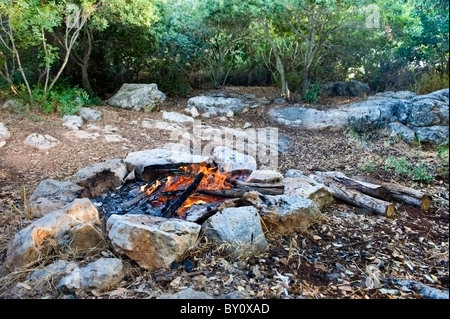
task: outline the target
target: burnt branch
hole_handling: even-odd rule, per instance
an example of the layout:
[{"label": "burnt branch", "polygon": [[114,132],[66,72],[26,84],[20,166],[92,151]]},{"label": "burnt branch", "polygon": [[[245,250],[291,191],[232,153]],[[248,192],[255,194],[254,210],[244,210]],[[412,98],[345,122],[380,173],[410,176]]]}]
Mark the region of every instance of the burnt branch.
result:
[{"label": "burnt branch", "polygon": [[175,214],[179,207],[181,207],[188,197],[196,191],[198,186],[202,180],[204,176],[204,173],[200,172],[201,173],[198,173],[194,180],[186,189],[180,196],[179,198],[161,212],[165,218],[170,218]]}]

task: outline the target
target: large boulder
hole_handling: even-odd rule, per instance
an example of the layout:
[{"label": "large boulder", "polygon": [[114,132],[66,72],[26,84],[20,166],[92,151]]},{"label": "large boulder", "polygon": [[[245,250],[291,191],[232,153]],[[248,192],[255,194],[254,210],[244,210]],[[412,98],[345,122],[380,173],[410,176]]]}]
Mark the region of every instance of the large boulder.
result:
[{"label": "large boulder", "polygon": [[126,165],[122,159],[112,159],[107,161],[93,164],[93,165],[80,169],[76,174],[74,181],[78,185],[83,187],[87,190],[86,195],[88,197],[95,197],[103,193],[108,190],[114,189],[120,186],[128,173]]},{"label": "large boulder", "polygon": [[[61,250],[70,245],[70,241],[77,237],[78,244],[80,241],[76,229],[85,224],[89,224],[93,226],[100,226],[100,221],[97,209],[88,198],[82,199],[76,199],[71,203],[56,211],[49,213],[25,227],[15,235],[8,244],[6,256],[4,263],[7,268],[12,271],[21,268],[27,268],[33,265],[43,258],[52,254],[57,250]],[[101,238],[96,228],[92,226],[90,235],[86,233],[87,229],[83,229],[83,234],[82,238],[88,239],[89,243],[83,243],[83,248],[89,247],[91,249],[99,245]],[[70,249],[79,250],[77,246]]]},{"label": "large boulder", "polygon": [[45,179],[39,183],[30,197],[28,203],[30,212],[33,217],[41,217],[53,211],[57,210],[70,203],[77,198],[82,197],[85,191],[84,187],[78,185],[69,181],[60,181],[52,179]]},{"label": "large boulder", "polygon": [[237,97],[207,96],[197,96],[189,99],[187,106],[187,111],[192,113],[192,109],[194,109],[201,114],[207,114],[210,116],[227,116],[234,115],[246,112],[250,108],[255,108],[258,104],[254,102],[250,101],[250,102]]},{"label": "large boulder", "polygon": [[241,207],[231,207],[223,210],[209,218],[202,226],[202,234],[211,240],[224,245],[224,249],[229,253],[233,255],[247,256],[257,254],[262,252],[267,248],[268,244],[262,228],[260,216],[255,207],[251,206],[245,206]]},{"label": "large boulder", "polygon": [[158,109],[160,105],[164,102],[166,97],[164,93],[158,90],[157,84],[136,84],[124,83],[117,93],[107,100],[107,103],[112,106],[128,109],[140,110],[153,111]]},{"label": "large boulder", "polygon": [[174,218],[172,219],[143,215],[120,215],[114,214],[107,220],[107,232],[112,246],[117,252],[126,256],[140,265],[144,269],[152,271],[160,269],[168,269],[172,263],[181,261],[185,253],[196,244],[201,226],[195,223],[185,221]]}]

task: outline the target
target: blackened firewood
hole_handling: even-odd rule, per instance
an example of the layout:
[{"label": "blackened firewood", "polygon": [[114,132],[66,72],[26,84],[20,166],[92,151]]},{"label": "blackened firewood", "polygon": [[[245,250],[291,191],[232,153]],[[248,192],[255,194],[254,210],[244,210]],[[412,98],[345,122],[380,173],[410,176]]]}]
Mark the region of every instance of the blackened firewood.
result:
[{"label": "blackened firewood", "polygon": [[165,218],[171,218],[187,199],[188,197],[196,191],[198,186],[202,180],[204,176],[204,173],[200,172],[201,173],[198,173],[194,180],[186,189],[180,196],[180,197],[165,209],[161,212]]}]

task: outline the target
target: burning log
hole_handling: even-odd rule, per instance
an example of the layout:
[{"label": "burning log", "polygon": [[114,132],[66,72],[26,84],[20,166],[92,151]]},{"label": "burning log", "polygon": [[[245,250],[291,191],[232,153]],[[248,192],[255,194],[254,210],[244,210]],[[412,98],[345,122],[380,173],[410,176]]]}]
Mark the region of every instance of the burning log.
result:
[{"label": "burning log", "polygon": [[180,196],[177,200],[176,200],[170,205],[162,211],[163,216],[166,218],[171,218],[176,212],[183,204],[188,198],[188,197],[196,191],[200,183],[205,175],[203,172],[199,172],[201,173],[198,173],[194,180],[186,189]]},{"label": "burning log", "polygon": [[285,185],[283,184],[267,183],[252,183],[240,181],[236,180],[235,183],[236,187],[242,191],[247,192],[252,191],[256,191],[264,195],[283,195],[285,190]]},{"label": "burning log", "polygon": [[252,191],[256,191],[264,195],[280,195],[284,194],[284,184],[270,184],[254,183],[250,183],[239,181],[234,181],[235,188],[231,189],[209,190],[205,189],[198,189],[197,192],[203,194],[211,196],[215,196],[229,198],[237,198],[242,197],[246,193]]},{"label": "burning log", "polygon": [[156,182],[150,185],[150,186],[146,185],[141,192],[132,199],[126,202],[122,205],[122,210],[125,211],[129,209],[131,207],[137,204],[142,200],[150,196],[156,192],[164,183],[158,180]]}]

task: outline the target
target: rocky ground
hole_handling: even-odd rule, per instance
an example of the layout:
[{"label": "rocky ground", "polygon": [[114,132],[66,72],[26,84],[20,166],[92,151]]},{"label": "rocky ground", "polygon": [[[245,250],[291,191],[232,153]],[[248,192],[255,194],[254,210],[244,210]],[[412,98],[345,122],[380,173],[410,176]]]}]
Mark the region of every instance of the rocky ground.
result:
[{"label": "rocky ground", "polygon": [[[305,232],[269,237],[269,249],[263,255],[242,259],[232,259],[220,248],[203,241],[185,257],[184,261],[172,269],[149,273],[130,262],[127,276],[117,289],[102,293],[95,292],[74,296],[83,299],[150,299],[171,295],[190,288],[216,297],[228,295],[251,299],[416,299],[448,297],[449,258],[448,157],[443,159],[435,145],[410,145],[382,131],[360,132],[344,129],[306,130],[281,126],[273,122],[267,114],[269,109],[283,106],[272,103],[231,118],[201,119],[205,124],[213,126],[243,128],[246,123],[251,123],[254,128],[275,127],[292,141],[289,150],[279,155],[278,170],[283,173],[290,169],[296,169],[307,173],[317,171],[340,171],[348,175],[396,183],[430,193],[433,197],[433,204],[429,212],[397,202],[397,215],[393,218],[369,214],[337,200],[333,204],[322,211],[323,218]],[[129,152],[155,148],[172,141],[166,132],[145,128],[132,124],[146,119],[162,119],[161,112],[149,113],[120,109],[104,105],[94,107],[103,113],[103,118],[94,124],[99,127],[114,126],[114,133],[124,138],[119,142],[108,142],[103,139],[82,139],[74,137],[63,124],[59,115],[44,115],[38,112],[16,113],[10,108],[1,110],[0,121],[8,127],[11,137],[0,150],[0,262],[5,258],[7,244],[15,233],[31,222],[24,212],[24,195],[29,196],[40,181],[49,178],[64,180],[72,178],[79,169],[95,163],[115,158],[125,158]],[[23,283],[31,270],[10,273],[0,268],[0,299],[33,298],[68,298],[54,290],[51,280],[44,281],[38,288]],[[432,177],[432,182],[422,182],[384,167],[389,157],[400,159],[404,157],[409,163],[423,163]],[[59,146],[45,151],[40,151],[24,144],[26,137],[32,133],[49,134],[62,142]],[[240,94],[248,93],[274,100],[278,94],[277,88],[259,87],[230,87],[222,90]],[[183,112],[188,98],[167,98],[160,110]],[[313,108],[324,109],[351,101],[343,98],[335,99],[321,99]],[[75,259],[81,264],[91,261],[92,256],[67,256]],[[111,249],[102,253],[107,256],[116,255]]]}]

